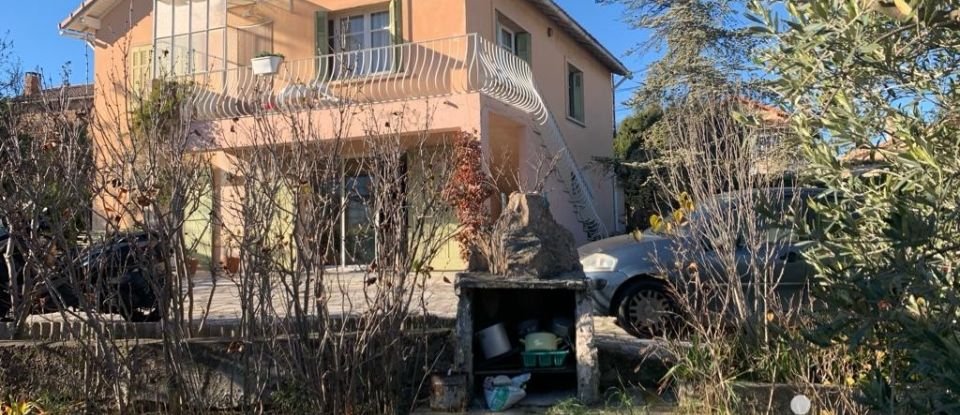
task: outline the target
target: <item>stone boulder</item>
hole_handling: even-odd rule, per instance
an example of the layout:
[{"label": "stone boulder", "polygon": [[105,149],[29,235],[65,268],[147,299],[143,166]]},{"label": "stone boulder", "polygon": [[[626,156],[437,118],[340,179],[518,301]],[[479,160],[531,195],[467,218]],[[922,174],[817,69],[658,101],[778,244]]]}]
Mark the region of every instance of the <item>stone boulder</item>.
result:
[{"label": "stone boulder", "polygon": [[551,278],[582,271],[572,233],[556,222],[550,212],[546,198],[542,195],[531,193],[512,193],[503,211],[494,226],[490,247],[493,252],[488,253],[487,257],[492,272],[509,277],[524,277]]}]

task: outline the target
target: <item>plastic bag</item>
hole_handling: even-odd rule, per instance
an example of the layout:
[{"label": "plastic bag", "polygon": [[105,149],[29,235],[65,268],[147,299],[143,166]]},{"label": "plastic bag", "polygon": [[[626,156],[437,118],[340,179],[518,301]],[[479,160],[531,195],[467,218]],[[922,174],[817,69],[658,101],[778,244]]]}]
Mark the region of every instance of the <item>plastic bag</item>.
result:
[{"label": "plastic bag", "polygon": [[502,411],[510,408],[526,396],[525,385],[530,379],[531,374],[523,374],[512,378],[505,376],[487,377],[484,381],[484,393],[488,409],[495,411]]}]

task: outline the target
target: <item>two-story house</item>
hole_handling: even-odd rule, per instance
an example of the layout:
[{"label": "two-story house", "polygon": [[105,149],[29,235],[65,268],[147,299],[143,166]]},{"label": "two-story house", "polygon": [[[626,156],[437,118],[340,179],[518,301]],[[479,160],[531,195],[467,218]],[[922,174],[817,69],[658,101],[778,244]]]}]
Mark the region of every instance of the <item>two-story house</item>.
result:
[{"label": "two-story house", "polygon": [[[386,114],[401,108],[432,108],[429,131],[411,131],[444,139],[454,132],[477,132],[489,164],[506,176],[520,179],[499,181],[499,190],[507,195],[538,174],[532,160],[557,157],[556,171],[544,188],[555,217],[582,242],[608,234],[617,229],[620,215],[615,181],[588,167],[595,157],[611,156],[614,125],[613,76],[628,74],[623,64],[552,0],[85,0],[59,27],[67,34],[86,39],[95,50],[95,111],[112,111],[119,107],[116,74],[128,74],[133,85],[145,85],[149,79],[164,75],[189,80],[196,121],[221,131],[246,122],[267,102],[284,109],[307,109],[319,120],[348,100]],[[225,155],[214,159],[213,198],[212,209],[223,209],[230,196],[224,176],[230,174],[230,155],[252,145],[243,139],[220,135],[201,151]],[[278,71],[255,74],[250,61],[264,51],[285,56]],[[210,239],[204,248],[214,261],[223,258],[223,243],[216,229],[199,237]],[[438,270],[463,268],[455,243],[434,265]],[[360,262],[364,256],[343,236],[341,263]],[[363,129],[356,125],[341,135],[353,140],[364,139]],[[357,216],[348,214],[340,219],[348,229]],[[212,226],[229,226],[228,218]],[[424,128],[414,121],[409,128]]]}]

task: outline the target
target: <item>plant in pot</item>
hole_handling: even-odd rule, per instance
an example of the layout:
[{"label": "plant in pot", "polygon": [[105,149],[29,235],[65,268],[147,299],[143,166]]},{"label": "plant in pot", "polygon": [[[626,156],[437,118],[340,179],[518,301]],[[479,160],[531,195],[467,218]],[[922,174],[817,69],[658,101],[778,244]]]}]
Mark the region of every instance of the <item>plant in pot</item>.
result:
[{"label": "plant in pot", "polygon": [[189,249],[186,256],[185,263],[186,270],[189,277],[195,276],[199,268],[199,260],[196,255],[195,249]]},{"label": "plant in pot", "polygon": [[281,54],[270,52],[261,52],[251,59],[251,66],[255,75],[268,75],[277,73],[280,65],[285,57]]},{"label": "plant in pot", "polygon": [[224,266],[224,270],[228,273],[233,274],[237,274],[240,269],[240,257],[235,254],[235,250],[231,247],[225,261]]}]

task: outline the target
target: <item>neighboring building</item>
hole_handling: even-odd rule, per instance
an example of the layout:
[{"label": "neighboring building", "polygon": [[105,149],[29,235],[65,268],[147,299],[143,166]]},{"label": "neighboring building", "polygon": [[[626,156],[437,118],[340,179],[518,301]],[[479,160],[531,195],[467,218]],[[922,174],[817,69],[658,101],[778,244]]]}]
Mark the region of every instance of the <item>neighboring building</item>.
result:
[{"label": "neighboring building", "polygon": [[30,117],[37,115],[55,113],[61,113],[66,116],[68,120],[84,123],[93,107],[93,85],[66,85],[58,87],[44,89],[42,85],[42,77],[39,73],[27,72],[24,76],[22,94],[13,100],[19,107],[19,115]]},{"label": "neighboring building", "polygon": [[[90,177],[84,174],[89,171],[91,147],[87,130],[93,105],[93,89],[91,85],[63,85],[58,87],[44,88],[41,74],[27,71],[24,75],[22,93],[6,102],[0,99],[0,105],[10,104],[9,111],[3,111],[3,117],[11,117],[0,121],[0,130],[7,126],[15,127],[18,136],[27,137],[45,149],[50,145],[57,146],[71,146],[67,158],[72,165],[57,170],[57,179],[66,180],[73,191],[81,191],[87,198],[91,189]],[[89,228],[91,219],[89,209],[80,209],[73,215],[79,230]],[[50,186],[43,189],[63,193],[63,187]],[[63,175],[69,171],[69,175]]]},{"label": "neighboring building", "polygon": [[[521,179],[498,181],[499,190],[506,194],[536,180],[535,160],[560,153],[557,180],[550,180],[545,187],[555,218],[575,234],[578,242],[603,236],[619,227],[615,182],[587,166],[596,157],[611,157],[614,125],[613,75],[627,75],[625,67],[552,0],[87,0],[59,26],[67,34],[87,39],[95,50],[96,112],[117,108],[122,94],[115,81],[117,74],[128,74],[130,83],[138,88],[162,73],[193,83],[192,99],[199,123],[205,123],[208,131],[224,131],[250,124],[255,102],[286,109],[306,109],[319,120],[327,120],[343,102],[366,105],[384,115],[402,108],[422,112],[429,107],[435,110],[427,133],[439,140],[447,140],[457,132],[477,132],[496,175]],[[237,192],[230,189],[232,162],[250,142],[231,134],[208,139],[213,145],[201,150],[214,154],[214,209],[223,213]],[[265,51],[286,56],[277,75],[259,76],[252,72],[250,59]],[[214,260],[221,260],[224,254],[217,227],[232,225],[224,215],[222,224],[214,222],[207,254]],[[458,269],[464,266],[454,243],[435,264],[436,269]],[[365,256],[350,252],[346,239],[339,242],[344,263]],[[365,138],[360,125],[344,133],[350,141]],[[353,215],[343,215],[344,228],[353,227]]]}]

